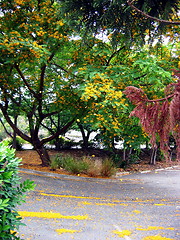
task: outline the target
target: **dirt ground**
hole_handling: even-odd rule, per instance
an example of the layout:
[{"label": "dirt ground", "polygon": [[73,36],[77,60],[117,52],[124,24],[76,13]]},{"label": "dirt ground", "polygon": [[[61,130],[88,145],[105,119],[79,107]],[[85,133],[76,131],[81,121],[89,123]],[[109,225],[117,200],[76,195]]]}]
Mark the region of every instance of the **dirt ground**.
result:
[{"label": "dirt ground", "polygon": [[[20,167],[22,168],[35,170],[47,172],[52,172],[52,170],[48,167],[42,167],[41,165],[41,161],[36,151],[32,150],[25,150],[21,151],[16,151],[16,156],[22,159],[22,163]],[[157,162],[156,165],[149,165],[149,160],[147,159],[143,159],[138,162],[138,164],[132,164],[125,169],[121,168],[118,168],[118,172],[139,172],[143,171],[154,170],[168,167],[172,166],[179,165],[179,163],[175,161],[168,163],[161,161],[162,162]],[[88,153],[78,149],[79,150],[64,150],[60,152],[55,151],[51,150],[49,152],[50,158],[60,153],[65,155],[66,154],[72,154],[73,156],[80,157],[87,154]],[[66,174],[70,175],[71,174],[62,169],[56,169],[58,170],[53,170],[54,173],[62,174]],[[97,158],[103,158],[106,156],[102,154],[101,154],[97,151],[98,152],[93,152],[94,157]],[[90,157],[91,156],[91,152],[89,152]]]}]

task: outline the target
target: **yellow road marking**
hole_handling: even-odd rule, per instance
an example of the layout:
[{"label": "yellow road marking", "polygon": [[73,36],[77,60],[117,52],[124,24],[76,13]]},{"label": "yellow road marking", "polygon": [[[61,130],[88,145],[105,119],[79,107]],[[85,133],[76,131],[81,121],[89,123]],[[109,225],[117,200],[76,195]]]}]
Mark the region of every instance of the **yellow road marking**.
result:
[{"label": "yellow road marking", "polygon": [[142,239],[143,240],[174,240],[174,239],[163,237],[161,235],[158,235],[154,236],[148,236]]},{"label": "yellow road marking", "polygon": [[81,232],[77,230],[65,229],[56,229],[56,232],[59,234],[66,233],[70,233]]},{"label": "yellow road marking", "polygon": [[83,202],[78,203],[80,204],[87,205],[91,205],[104,206],[115,206],[118,204],[108,203],[97,203]]},{"label": "yellow road marking", "polygon": [[22,217],[32,217],[41,218],[58,219],[56,218],[61,219],[65,219],[82,220],[87,220],[89,219],[88,215],[83,215],[69,216],[61,215],[60,213],[46,212],[34,212],[22,211],[18,211],[19,215]]},{"label": "yellow road marking", "polygon": [[172,227],[167,228],[163,227],[155,226],[150,226],[147,228],[137,228],[135,229],[141,231],[145,231],[158,230],[174,230],[174,228]]},{"label": "yellow road marking", "polygon": [[98,200],[103,198],[95,197],[89,197],[79,196],[65,195],[60,195],[52,194],[40,193],[40,195],[47,196],[58,197],[65,198],[69,198],[84,199],[95,199]]}]

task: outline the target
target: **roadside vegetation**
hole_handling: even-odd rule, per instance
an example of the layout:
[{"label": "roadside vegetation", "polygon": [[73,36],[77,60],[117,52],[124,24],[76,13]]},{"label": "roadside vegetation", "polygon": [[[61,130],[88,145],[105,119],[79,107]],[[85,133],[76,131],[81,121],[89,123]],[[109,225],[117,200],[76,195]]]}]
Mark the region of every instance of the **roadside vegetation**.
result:
[{"label": "roadside vegetation", "polygon": [[2,141],[0,144],[0,239],[7,240],[15,240],[20,239],[18,236],[18,230],[20,225],[22,225],[21,220],[22,219],[19,215],[17,211],[17,206],[23,202],[25,202],[25,195],[28,191],[33,190],[35,186],[33,182],[29,180],[22,182],[21,183],[20,178],[18,175],[18,169],[21,159],[15,158],[15,150],[11,149]]},{"label": "roadside vegetation", "polygon": [[98,176],[106,177],[110,177],[116,173],[116,169],[112,160],[112,159],[106,157],[106,158],[102,160],[102,158],[95,158],[95,156],[87,157],[89,156],[78,158],[74,157],[71,155],[56,155],[52,160],[50,166],[51,169],[54,170],[61,168],[73,174],[86,174],[87,176],[94,177],[100,177]]}]

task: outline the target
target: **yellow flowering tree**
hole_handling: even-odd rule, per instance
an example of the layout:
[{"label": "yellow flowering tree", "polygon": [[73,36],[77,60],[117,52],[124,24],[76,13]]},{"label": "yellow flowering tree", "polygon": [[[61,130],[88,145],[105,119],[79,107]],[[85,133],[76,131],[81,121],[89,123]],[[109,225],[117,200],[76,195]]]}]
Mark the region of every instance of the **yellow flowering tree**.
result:
[{"label": "yellow flowering tree", "polygon": [[[70,40],[71,32],[64,21],[60,17],[59,7],[57,3],[49,0],[47,1],[28,0],[28,1],[15,0],[13,1],[1,1],[0,6],[1,11],[0,20],[1,31],[0,40],[0,77],[1,99],[0,108],[6,120],[17,134],[32,144],[39,154],[42,160],[43,165],[49,165],[49,156],[43,145],[63,133],[69,128],[83,109],[83,105],[72,86],[72,82],[67,79],[69,72],[64,68],[68,66],[69,56],[72,54],[70,50],[73,44]],[[46,120],[58,114],[68,108],[69,111],[73,109],[72,113],[67,120],[65,124],[58,129],[51,135],[43,139],[40,138],[40,132]],[[29,135],[25,134],[18,126],[14,124],[11,114],[12,107],[19,115],[25,116],[28,121],[29,129]]]}]

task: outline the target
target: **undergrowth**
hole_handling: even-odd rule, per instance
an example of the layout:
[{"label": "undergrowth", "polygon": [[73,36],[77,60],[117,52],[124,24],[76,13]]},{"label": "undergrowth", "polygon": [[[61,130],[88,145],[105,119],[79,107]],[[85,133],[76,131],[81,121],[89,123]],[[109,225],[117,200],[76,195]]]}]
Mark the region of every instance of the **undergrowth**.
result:
[{"label": "undergrowth", "polygon": [[60,169],[61,168],[71,173],[76,174],[85,174],[92,177],[102,176],[103,177],[109,177],[116,173],[116,169],[114,166],[113,161],[109,158],[101,159],[97,159],[90,157],[76,158],[70,155],[63,156],[62,154],[58,154],[53,159],[52,157],[50,166],[52,170]]}]

